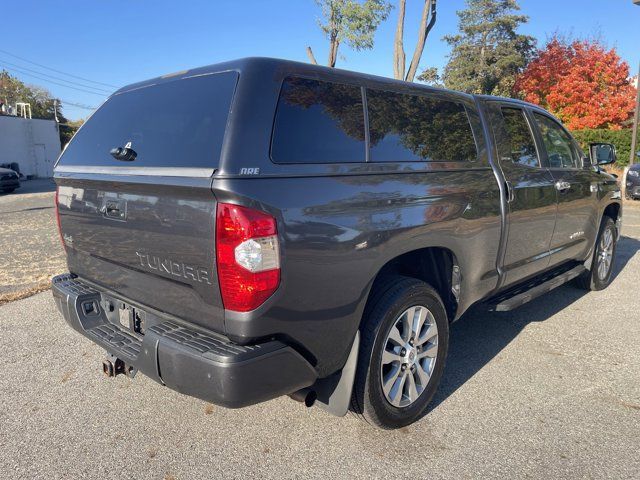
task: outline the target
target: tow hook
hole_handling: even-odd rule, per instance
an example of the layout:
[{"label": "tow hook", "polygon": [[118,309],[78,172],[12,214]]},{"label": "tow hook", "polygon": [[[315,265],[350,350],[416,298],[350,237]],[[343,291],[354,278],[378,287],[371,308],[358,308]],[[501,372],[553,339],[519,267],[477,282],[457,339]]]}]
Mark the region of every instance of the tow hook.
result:
[{"label": "tow hook", "polygon": [[113,355],[108,354],[102,362],[102,366],[104,374],[108,377],[116,377],[117,375],[124,374],[132,378],[134,377],[138,370],[135,367],[128,365],[122,360],[118,358]]}]

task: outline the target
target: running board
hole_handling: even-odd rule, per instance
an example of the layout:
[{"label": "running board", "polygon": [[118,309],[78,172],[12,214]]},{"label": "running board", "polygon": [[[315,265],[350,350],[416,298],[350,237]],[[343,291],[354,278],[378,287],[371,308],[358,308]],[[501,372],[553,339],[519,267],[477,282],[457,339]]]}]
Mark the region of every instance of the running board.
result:
[{"label": "running board", "polygon": [[554,276],[547,280],[543,279],[542,283],[537,283],[528,288],[527,284],[499,295],[488,301],[489,310],[502,312],[512,310],[574,279],[587,270],[582,264]]}]

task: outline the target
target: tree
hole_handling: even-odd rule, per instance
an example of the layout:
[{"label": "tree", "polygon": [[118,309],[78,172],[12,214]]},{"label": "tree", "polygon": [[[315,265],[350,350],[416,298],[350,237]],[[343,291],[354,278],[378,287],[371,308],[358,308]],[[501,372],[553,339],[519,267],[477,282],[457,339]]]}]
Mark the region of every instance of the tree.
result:
[{"label": "tree", "polygon": [[398,18],[394,42],[394,78],[412,82],[414,80],[420,60],[422,56],[428,35],[435,24],[437,11],[436,8],[436,0],[424,0],[424,3],[417,41],[411,61],[405,75],[406,61],[406,57],[404,49],[404,27],[406,0],[399,0]]},{"label": "tree", "polygon": [[620,58],[614,49],[609,50],[598,41],[578,40],[571,42],[556,36],[549,41],[545,47],[537,52],[534,58],[523,73],[518,77],[513,90],[527,101],[537,104],[549,110],[561,119],[572,130],[601,128],[619,129],[631,120],[634,111],[636,90],[631,83],[629,65]]},{"label": "tree", "polygon": [[11,75],[3,69],[0,73],[0,103],[14,106],[18,102],[22,102],[29,103],[31,107],[32,118],[49,119],[53,120],[57,117],[59,124],[59,133],[62,146],[66,145],[71,138],[82,124],[84,120],[80,120],[73,122],[69,122],[62,113],[62,106],[61,102],[53,97],[49,91],[42,87],[33,85],[27,85],[17,78]]},{"label": "tree", "polygon": [[[386,0],[366,0],[362,2],[355,0],[315,0],[321,8],[324,21],[319,21],[319,25],[329,41],[329,51],[327,65],[334,68],[338,57],[338,48],[344,42],[351,48],[358,51],[372,48],[374,43],[374,35],[378,25],[388,17],[391,6]],[[307,46],[307,53],[311,62],[317,64],[315,57],[310,46]]]},{"label": "tree", "polygon": [[0,72],[0,102],[5,104],[14,106],[18,102],[23,102],[31,104],[32,117],[46,119],[55,119],[54,108],[55,108],[60,121],[66,121],[61,112],[61,108],[60,101],[56,102],[54,98],[48,90],[38,86],[28,85],[24,83],[17,78],[9,74],[5,69]]},{"label": "tree", "polygon": [[516,0],[467,0],[467,9],[458,12],[460,35],[446,36],[445,40],[452,48],[448,63],[444,70],[443,79],[446,87],[476,94],[509,95],[515,82],[515,78],[526,66],[535,49],[535,39],[529,36],[518,34],[517,28],[528,21],[528,17],[512,13],[519,10]]},{"label": "tree", "polygon": [[62,148],[70,141],[77,131],[83,124],[85,120],[81,119],[73,121],[68,121],[59,125],[60,137]]},{"label": "tree", "polygon": [[422,72],[417,78],[418,81],[423,82],[432,86],[439,87],[443,87],[439,73],[437,67],[429,67]]}]

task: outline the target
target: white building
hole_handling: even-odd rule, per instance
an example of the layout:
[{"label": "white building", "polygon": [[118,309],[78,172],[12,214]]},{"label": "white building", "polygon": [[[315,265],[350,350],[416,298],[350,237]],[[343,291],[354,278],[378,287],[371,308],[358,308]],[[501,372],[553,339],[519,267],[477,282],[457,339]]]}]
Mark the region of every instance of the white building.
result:
[{"label": "white building", "polygon": [[60,138],[57,123],[53,120],[32,119],[13,116],[0,115],[0,164],[18,162],[21,174],[31,177],[51,177],[53,173],[53,166],[61,150]]}]

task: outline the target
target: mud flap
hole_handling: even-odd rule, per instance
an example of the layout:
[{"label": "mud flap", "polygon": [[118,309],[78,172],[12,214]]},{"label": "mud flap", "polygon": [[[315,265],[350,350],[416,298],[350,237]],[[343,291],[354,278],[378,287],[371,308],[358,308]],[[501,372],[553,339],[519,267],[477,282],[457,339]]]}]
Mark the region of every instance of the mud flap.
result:
[{"label": "mud flap", "polygon": [[333,415],[341,417],[345,415],[348,411],[350,403],[356,370],[358,357],[360,338],[359,330],[357,331],[347,360],[343,369],[328,377],[319,381],[312,387],[316,392],[318,396],[315,405]]}]

